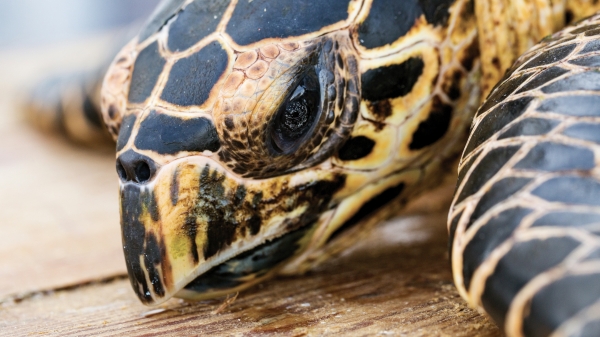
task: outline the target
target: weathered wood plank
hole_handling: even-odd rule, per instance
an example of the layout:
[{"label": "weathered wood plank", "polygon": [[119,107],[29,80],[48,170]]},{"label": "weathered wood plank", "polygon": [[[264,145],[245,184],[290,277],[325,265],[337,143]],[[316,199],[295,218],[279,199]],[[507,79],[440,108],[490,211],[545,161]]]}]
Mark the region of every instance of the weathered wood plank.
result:
[{"label": "weathered wood plank", "polygon": [[467,308],[455,291],[449,270],[446,249],[445,213],[430,216],[405,218],[384,225],[360,245],[341,257],[330,261],[305,276],[280,278],[265,283],[254,289],[241,293],[238,299],[218,314],[213,313],[224,300],[190,304],[177,300],[172,300],[162,306],[163,312],[143,317],[153,309],[142,306],[134,296],[127,279],[32,298],[19,303],[5,305],[0,312],[0,336],[40,335],[59,336],[153,336],[224,335],[247,336],[281,335],[292,336],[347,335],[355,336],[378,335],[415,336],[500,336],[499,331],[488,319]]},{"label": "weathered wood plank", "polygon": [[125,272],[120,241],[120,232],[118,220],[117,185],[113,155],[109,152],[101,153],[75,147],[59,139],[40,134],[24,123],[20,114],[18,103],[24,88],[47,75],[50,69],[61,70],[69,67],[82,68],[97,61],[102,48],[106,48],[107,42],[94,42],[41,50],[4,51],[0,56],[0,269],[0,301],[5,297],[18,293],[58,287],[82,282]]}]

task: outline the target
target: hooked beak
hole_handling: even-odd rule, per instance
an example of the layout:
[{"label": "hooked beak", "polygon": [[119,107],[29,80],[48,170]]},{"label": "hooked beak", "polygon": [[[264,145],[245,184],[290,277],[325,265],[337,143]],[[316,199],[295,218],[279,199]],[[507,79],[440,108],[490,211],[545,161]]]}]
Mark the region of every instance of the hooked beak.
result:
[{"label": "hooked beak", "polygon": [[153,179],[145,185],[129,182],[122,183],[120,188],[122,237],[126,263],[132,287],[142,302],[151,305],[159,304],[174,296],[195,300],[216,297],[244,289],[260,281],[275,271],[287,259],[305,247],[322,213],[331,207],[332,197],[344,184],[344,179],[325,171],[310,172],[292,177],[286,176],[263,180],[242,180],[232,176],[218,164],[205,157],[197,156],[174,161],[160,168]]}]

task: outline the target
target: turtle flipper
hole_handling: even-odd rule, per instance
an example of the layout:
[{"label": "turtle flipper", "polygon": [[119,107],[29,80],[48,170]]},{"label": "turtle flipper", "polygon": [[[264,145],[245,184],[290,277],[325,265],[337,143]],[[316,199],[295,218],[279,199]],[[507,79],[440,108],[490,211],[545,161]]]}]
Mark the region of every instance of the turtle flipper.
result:
[{"label": "turtle flipper", "polygon": [[50,78],[36,86],[30,96],[25,108],[28,120],[34,125],[45,132],[62,134],[73,142],[92,147],[101,147],[114,144],[104,125],[100,111],[100,91],[104,69],[88,73],[80,73]]},{"label": "turtle flipper", "polygon": [[459,168],[459,179],[449,219],[451,255],[454,278],[461,295],[472,305],[484,309],[511,336],[579,335],[600,336],[600,128],[600,46],[599,35],[600,14],[543,40],[543,41],[519,59],[505,78],[493,91],[476,115],[470,137]]}]

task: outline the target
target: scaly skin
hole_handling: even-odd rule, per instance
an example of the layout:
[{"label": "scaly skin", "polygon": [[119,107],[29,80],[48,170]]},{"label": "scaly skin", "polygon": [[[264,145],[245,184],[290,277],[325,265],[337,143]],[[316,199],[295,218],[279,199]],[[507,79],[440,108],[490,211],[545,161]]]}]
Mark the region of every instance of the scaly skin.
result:
[{"label": "scaly skin", "polygon": [[461,294],[473,306],[484,309],[511,336],[580,336],[595,336],[600,334],[600,236],[600,179],[598,161],[600,149],[600,45],[598,40],[600,16],[595,16],[548,38],[520,58],[506,77],[495,89],[475,117],[470,139],[461,160],[458,186],[449,222],[452,245],[451,257],[455,282]]}]

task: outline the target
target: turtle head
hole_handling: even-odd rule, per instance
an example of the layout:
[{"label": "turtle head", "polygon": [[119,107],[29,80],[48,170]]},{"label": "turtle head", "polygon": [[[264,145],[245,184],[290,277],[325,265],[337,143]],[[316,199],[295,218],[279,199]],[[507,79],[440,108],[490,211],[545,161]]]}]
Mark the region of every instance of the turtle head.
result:
[{"label": "turtle head", "polygon": [[330,159],[350,136],[358,115],[359,101],[359,76],[348,33],[333,33],[302,41],[277,39],[257,45],[240,46],[215,33],[184,50],[173,50],[164,32],[174,27],[167,25],[157,34],[130,42],[115,59],[105,79],[103,90],[103,112],[105,121],[117,142],[117,171],[120,178],[120,206],[123,247],[131,283],[139,298],[146,304],[158,304],[173,296],[189,299],[205,299],[241,290],[271,275],[309,246],[317,233],[327,225],[340,202],[352,187],[344,173],[332,165]]}]

